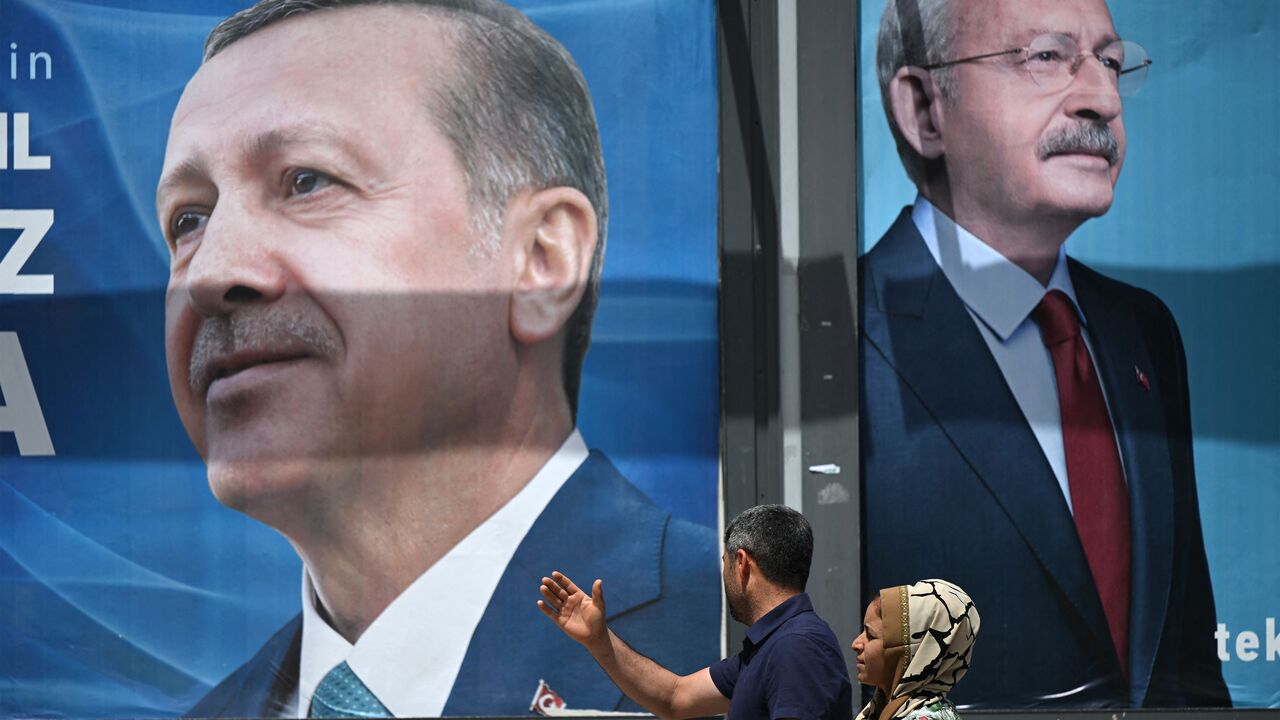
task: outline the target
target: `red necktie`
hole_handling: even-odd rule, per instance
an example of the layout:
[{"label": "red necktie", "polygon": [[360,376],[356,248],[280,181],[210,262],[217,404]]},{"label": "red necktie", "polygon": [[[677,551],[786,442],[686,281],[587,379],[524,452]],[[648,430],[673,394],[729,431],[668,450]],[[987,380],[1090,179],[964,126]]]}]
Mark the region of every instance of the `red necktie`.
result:
[{"label": "red necktie", "polygon": [[1119,452],[1100,384],[1081,333],[1074,304],[1063,292],[1055,290],[1046,294],[1032,315],[1051,354],[1057,383],[1064,448],[1074,520],[1099,594],[1122,669],[1128,676],[1128,641],[1131,547],[1129,503]]}]

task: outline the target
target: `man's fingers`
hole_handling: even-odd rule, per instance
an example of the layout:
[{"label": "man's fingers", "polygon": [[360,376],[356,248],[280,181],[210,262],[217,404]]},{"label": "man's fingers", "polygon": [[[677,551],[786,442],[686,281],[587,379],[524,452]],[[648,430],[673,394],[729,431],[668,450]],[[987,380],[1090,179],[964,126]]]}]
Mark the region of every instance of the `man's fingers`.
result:
[{"label": "man's fingers", "polygon": [[576,593],[581,591],[569,578],[558,571],[554,571],[552,574],[552,578],[570,594]]},{"label": "man's fingers", "polygon": [[561,598],[567,598],[570,593],[563,588],[559,583],[552,579],[544,577],[542,580],[542,586],[550,590]]},{"label": "man's fingers", "polygon": [[571,597],[571,593],[567,591],[557,583],[552,580],[544,578],[544,584],[540,586],[540,590],[544,597],[558,610],[569,601]]},{"label": "man's fingers", "polygon": [[564,601],[555,591],[544,584],[539,588],[541,593],[547,604],[548,604],[557,611],[562,607]]},{"label": "man's fingers", "polygon": [[604,600],[602,586],[602,579],[596,579],[592,587],[592,602],[597,606],[603,608],[604,604]]},{"label": "man's fingers", "polygon": [[539,600],[537,604],[539,609],[549,618],[553,620],[558,620],[559,614],[543,601]]}]

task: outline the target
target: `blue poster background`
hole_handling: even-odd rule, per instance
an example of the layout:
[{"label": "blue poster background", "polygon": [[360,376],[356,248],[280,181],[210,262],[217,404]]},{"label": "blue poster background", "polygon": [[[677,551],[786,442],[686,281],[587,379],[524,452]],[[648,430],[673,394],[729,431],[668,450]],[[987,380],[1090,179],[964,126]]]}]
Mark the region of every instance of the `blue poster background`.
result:
[{"label": "blue poster background", "polygon": [[[0,432],[0,716],[142,716],[179,714],[249,655],[298,608],[300,568],[292,549],[275,532],[217,505],[170,402],[164,362],[162,297],[168,271],[168,254],[155,221],[154,198],[171,113],[187,80],[198,67],[203,38],[216,21],[249,3],[238,0],[0,0],[0,113],[28,113],[31,153],[52,157],[50,171],[0,170],[0,209],[53,208],[55,224],[23,268],[23,275],[53,274],[54,295],[0,295],[0,331],[17,335],[57,455],[22,458],[12,432]],[[526,0],[514,3],[565,44],[583,68],[598,112],[610,187],[611,217],[602,295],[584,375],[579,423],[589,445],[604,449],[631,481],[676,516],[714,528],[717,522],[718,402],[715,24],[712,0]],[[52,79],[28,77],[30,53],[48,54]],[[15,242],[18,231],[0,228],[0,253]]]},{"label": "blue poster background", "polygon": [[[1269,0],[1217,0],[1207,3],[1160,0],[1116,0],[1110,3],[1118,33],[1145,46],[1155,62],[1145,87],[1123,107],[1129,148],[1111,212],[1087,223],[1068,240],[1067,252],[1103,273],[1154,292],[1169,306],[1178,321],[1188,358],[1199,501],[1219,623],[1226,625],[1224,675],[1235,706],[1280,706],[1280,640],[1267,641],[1280,630],[1280,481],[1280,292],[1280,137],[1274,120],[1280,105],[1280,68],[1275,59],[1280,42],[1280,4]],[[861,6],[860,90],[862,250],[869,249],[916,194],[902,167],[883,113],[875,66],[876,37],[883,0],[864,0]]]}]

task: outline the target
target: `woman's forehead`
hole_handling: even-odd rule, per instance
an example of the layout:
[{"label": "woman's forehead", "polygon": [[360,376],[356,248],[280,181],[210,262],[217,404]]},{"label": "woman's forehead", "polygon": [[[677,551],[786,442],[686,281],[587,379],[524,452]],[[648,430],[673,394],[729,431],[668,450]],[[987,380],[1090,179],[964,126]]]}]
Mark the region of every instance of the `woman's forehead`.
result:
[{"label": "woman's forehead", "polygon": [[872,599],[868,606],[866,614],[866,624],[870,625],[874,623],[878,626],[881,624],[882,616],[881,608],[882,604],[881,597],[878,595]]}]

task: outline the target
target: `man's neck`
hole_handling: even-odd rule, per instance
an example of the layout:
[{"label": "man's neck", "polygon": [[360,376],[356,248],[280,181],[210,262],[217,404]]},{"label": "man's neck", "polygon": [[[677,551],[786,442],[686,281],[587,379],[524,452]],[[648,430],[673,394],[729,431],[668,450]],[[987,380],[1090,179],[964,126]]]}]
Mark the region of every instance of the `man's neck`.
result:
[{"label": "man's neck", "polygon": [[410,456],[359,460],[340,484],[360,490],[353,496],[313,503],[294,526],[277,528],[288,537],[307,567],[319,601],[332,627],[351,643],[414,581],[518,493],[558,450],[573,428],[567,417],[564,423],[530,423],[521,435],[502,442],[500,432],[491,441]]},{"label": "man's neck", "polygon": [[944,182],[931,184],[920,191],[934,206],[954,222],[1036,279],[1044,286],[1048,285],[1058,261],[1059,249],[1071,234],[1085,219],[1073,216],[1041,216],[1032,218],[996,217],[982,208],[954,201]]},{"label": "man's neck", "polygon": [[793,589],[774,587],[752,599],[753,616],[748,627],[753,625],[780,605],[801,593]]}]

